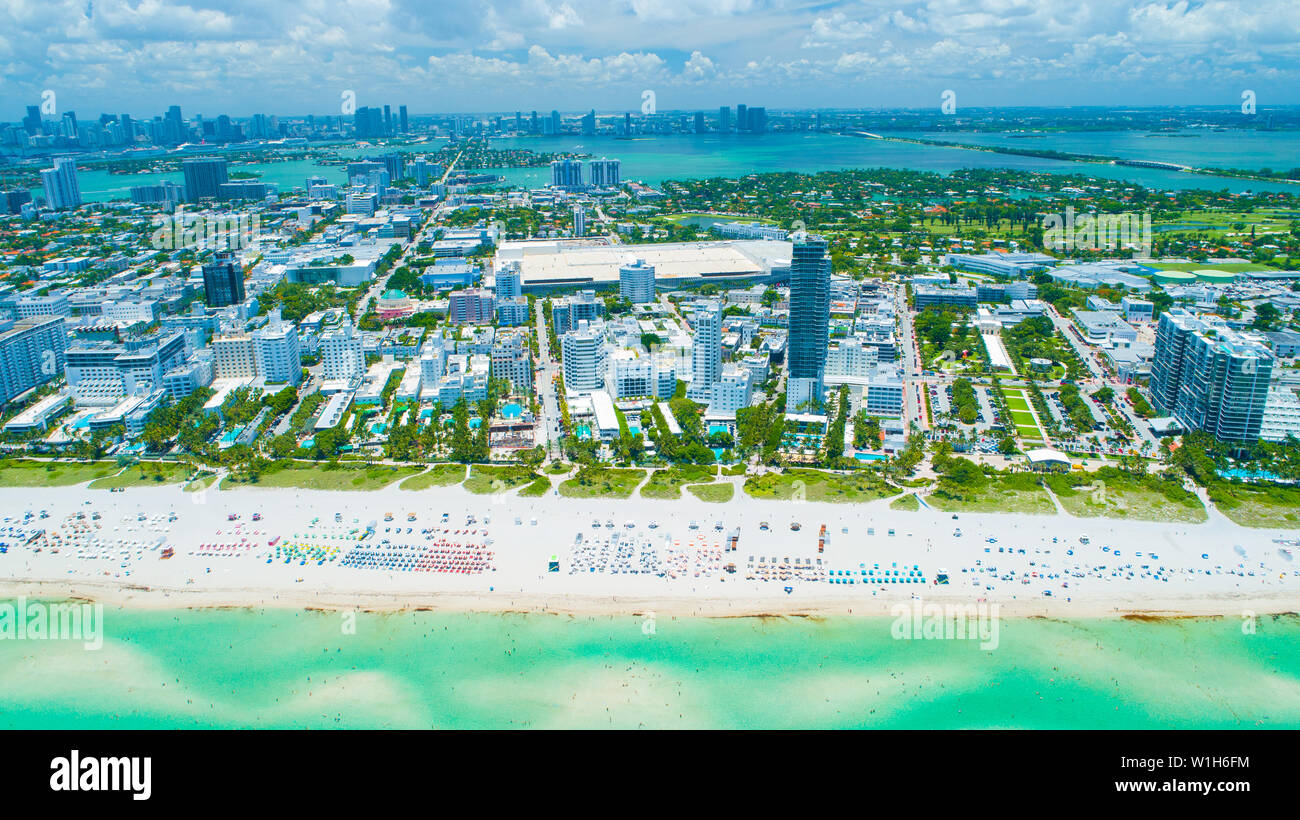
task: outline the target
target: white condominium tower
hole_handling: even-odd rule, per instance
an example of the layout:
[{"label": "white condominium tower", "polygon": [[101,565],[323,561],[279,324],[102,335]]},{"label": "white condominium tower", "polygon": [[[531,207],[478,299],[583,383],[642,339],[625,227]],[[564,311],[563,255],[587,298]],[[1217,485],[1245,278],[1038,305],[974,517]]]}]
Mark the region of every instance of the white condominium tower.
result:
[{"label": "white condominium tower", "polygon": [[692,354],[692,377],[687,397],[698,403],[708,403],[712,398],[712,386],[722,378],[721,350],[721,336],[722,316],[720,304],[714,300],[701,303],[697,303],[693,317],[694,331]]},{"label": "white condominium tower", "polygon": [[323,378],[327,380],[338,379],[348,380],[359,379],[364,376],[366,368],[361,336],[350,322],[345,321],[342,325],[322,336],[322,352]]}]

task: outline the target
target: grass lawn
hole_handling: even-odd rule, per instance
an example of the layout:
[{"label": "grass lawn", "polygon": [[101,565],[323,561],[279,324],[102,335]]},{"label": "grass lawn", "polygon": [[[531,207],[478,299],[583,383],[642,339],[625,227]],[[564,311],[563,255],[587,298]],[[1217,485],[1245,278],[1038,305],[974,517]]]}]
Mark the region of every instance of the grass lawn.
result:
[{"label": "grass lawn", "polygon": [[90,489],[107,489],[121,487],[159,486],[183,482],[195,471],[190,465],[171,462],[141,462],[128,467],[119,474],[97,479],[88,484]]},{"label": "grass lawn", "polygon": [[489,494],[508,491],[524,485],[532,484],[540,476],[528,467],[513,465],[507,466],[475,465],[471,466],[468,479],[462,484],[466,490],[478,494]]},{"label": "grass lawn", "polygon": [[862,470],[846,474],[834,473],[802,468],[788,468],[781,474],[772,473],[748,478],[744,485],[745,492],[755,498],[787,499],[798,498],[809,501],[828,502],[866,502],[895,495],[899,489],[890,485],[874,471]]},{"label": "grass lawn", "polygon": [[545,468],[546,472],[552,475],[558,475],[566,473],[572,470],[573,465],[565,462],[553,462]]},{"label": "grass lawn", "polygon": [[1219,482],[1209,489],[1210,499],[1225,516],[1242,526],[1268,528],[1300,528],[1300,488],[1274,485],[1257,485],[1229,482]]},{"label": "grass lawn", "polygon": [[924,498],[927,504],[939,510],[953,512],[1018,512],[1034,514],[1056,514],[1056,508],[1045,490],[1041,486],[1037,475],[1022,473],[994,476],[979,490],[966,492],[960,497],[950,496],[942,490],[937,490]]},{"label": "grass lawn", "polygon": [[221,485],[222,490],[240,487],[292,488],[324,490],[344,490],[371,491],[381,489],[395,482],[421,472],[423,468],[416,466],[395,466],[355,464],[342,463],[332,466],[326,463],[278,462],[256,477],[228,475]]},{"label": "grass lawn", "polygon": [[711,466],[695,465],[682,465],[682,466],[655,470],[651,475],[649,480],[640,490],[640,495],[647,498],[676,499],[681,497],[681,487],[689,483],[706,483],[712,481],[715,468]]},{"label": "grass lawn", "polygon": [[433,466],[428,470],[405,480],[399,485],[400,489],[416,491],[438,486],[448,486],[461,483],[465,479],[466,473],[465,465],[457,464],[438,464]]},{"label": "grass lawn", "polygon": [[199,476],[185,484],[183,488],[183,492],[198,492],[206,489],[215,483],[217,477],[215,473],[207,472],[203,472]]},{"label": "grass lawn", "polygon": [[561,483],[559,487],[560,494],[566,497],[579,498],[629,498],[638,484],[645,478],[646,470],[590,467],[579,470],[576,476]]},{"label": "grass lawn", "polygon": [[890,505],[890,509],[909,511],[918,511],[920,508],[920,503],[917,497],[914,493],[909,493],[892,501]]},{"label": "grass lawn", "polygon": [[1070,514],[1081,517],[1105,517],[1167,522],[1199,523],[1208,520],[1208,515],[1201,501],[1178,482],[1166,480],[1156,476],[1133,476],[1113,468],[1105,467],[1093,474],[1052,474],[1045,477],[1045,482]]},{"label": "grass lawn", "polygon": [[86,462],[39,461],[22,459],[5,459],[0,464],[0,487],[38,487],[75,485],[112,475],[120,470],[119,466],[113,461]]},{"label": "grass lawn", "polygon": [[548,494],[552,489],[552,485],[549,479],[545,476],[539,476],[536,480],[529,484],[519,491],[518,495],[522,497],[542,497]]},{"label": "grass lawn", "polygon": [[730,501],[734,495],[734,484],[728,483],[713,484],[687,485],[686,490],[701,500],[706,502],[723,503]]}]

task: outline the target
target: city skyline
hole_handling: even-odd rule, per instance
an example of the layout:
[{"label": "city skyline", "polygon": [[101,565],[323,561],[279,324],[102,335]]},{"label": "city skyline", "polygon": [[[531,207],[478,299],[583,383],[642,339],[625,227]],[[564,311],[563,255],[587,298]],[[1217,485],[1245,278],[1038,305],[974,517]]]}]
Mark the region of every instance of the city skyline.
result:
[{"label": "city skyline", "polygon": [[1240,104],[1243,90],[1254,91],[1260,106],[1295,104],[1300,67],[1289,46],[1300,34],[1300,12],[1284,2],[1153,3],[1118,0],[1077,8],[1069,4],[990,0],[960,8],[945,0],[897,3],[843,2],[792,5],[758,0],[601,3],[579,0],[441,4],[436,14],[403,0],[368,8],[321,1],[308,9],[257,4],[103,2],[11,3],[0,11],[0,105],[18,112],[52,90],[59,110],[152,111],[162,99],[206,116],[277,112],[288,116],[339,111],[344,91],[355,94],[355,106],[407,103],[411,114],[529,109],[643,111],[650,90],[655,110],[715,110],[750,98],[771,108],[939,108],[945,91],[954,91],[956,106]]}]

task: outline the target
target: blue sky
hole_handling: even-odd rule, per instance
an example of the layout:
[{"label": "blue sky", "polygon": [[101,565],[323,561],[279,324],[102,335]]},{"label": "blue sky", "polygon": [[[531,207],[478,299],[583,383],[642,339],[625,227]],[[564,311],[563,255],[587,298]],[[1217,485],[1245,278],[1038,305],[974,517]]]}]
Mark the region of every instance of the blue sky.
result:
[{"label": "blue sky", "polygon": [[1300,3],[1295,0],[1222,0],[1163,2],[1135,0],[917,0],[913,2],[812,2],[795,0],[341,0],[0,0],[0,120],[15,120],[48,89],[56,92],[59,109],[92,116],[102,111],[153,114],[175,102],[188,114],[338,113],[342,91],[353,90],[359,105],[407,103],[412,113],[499,110],[640,110],[642,90],[654,89],[659,110],[707,108],[739,103],[783,107],[937,107],[943,90],[953,89],[961,106],[1204,104],[1239,105],[1243,88],[1256,91],[1259,106],[1300,103]]}]

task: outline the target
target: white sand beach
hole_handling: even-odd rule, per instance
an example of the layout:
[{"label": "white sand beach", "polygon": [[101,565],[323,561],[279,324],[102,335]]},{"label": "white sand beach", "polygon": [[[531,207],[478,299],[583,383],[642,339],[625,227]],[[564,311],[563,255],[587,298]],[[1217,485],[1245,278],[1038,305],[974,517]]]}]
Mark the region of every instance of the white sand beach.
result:
[{"label": "white sand beach", "polygon": [[[167,608],[233,606],[389,610],[428,608],[451,610],[691,616],[886,614],[898,603],[997,603],[1005,616],[1081,617],[1269,614],[1300,610],[1300,565],[1292,560],[1298,535],[1290,531],[1241,528],[1211,509],[1209,522],[1197,525],[1030,515],[891,511],[888,501],[848,504],[758,500],[739,492],[732,501],[591,500],[474,495],[458,486],[411,491],[338,492],[252,488],[187,494],[175,485],[113,493],[83,487],[0,490],[0,597],[86,598],[126,606]],[[739,527],[736,551],[726,552],[727,536]],[[361,542],[356,536],[372,521],[377,531]],[[826,525],[825,552],[818,553],[819,528]]]}]

